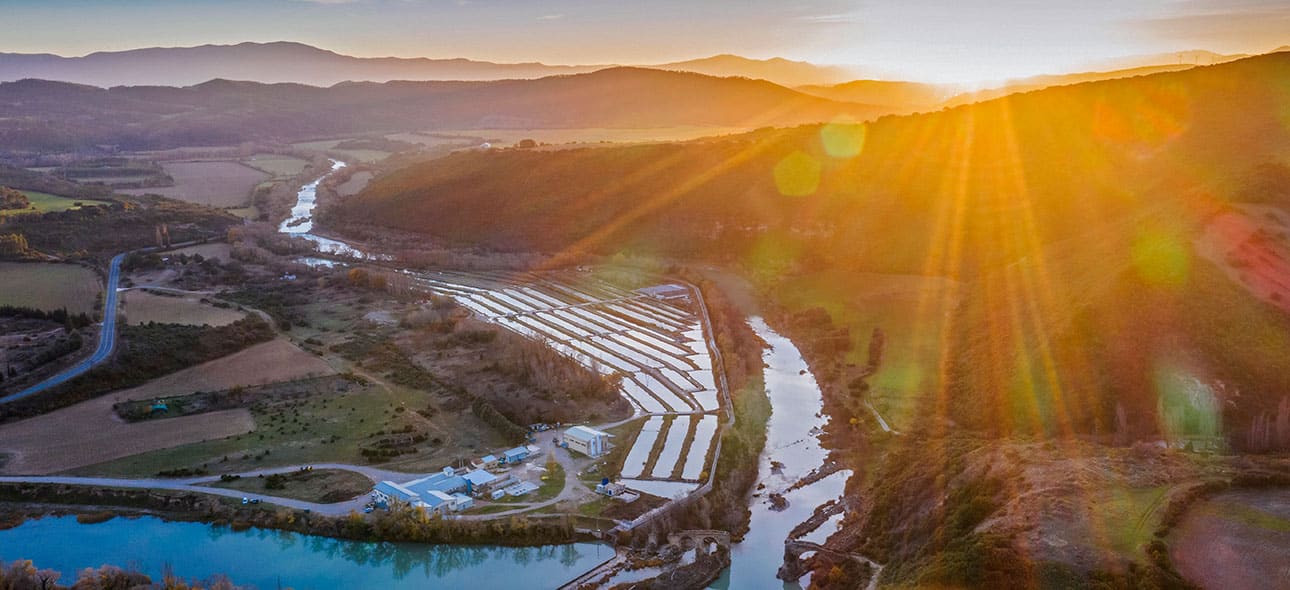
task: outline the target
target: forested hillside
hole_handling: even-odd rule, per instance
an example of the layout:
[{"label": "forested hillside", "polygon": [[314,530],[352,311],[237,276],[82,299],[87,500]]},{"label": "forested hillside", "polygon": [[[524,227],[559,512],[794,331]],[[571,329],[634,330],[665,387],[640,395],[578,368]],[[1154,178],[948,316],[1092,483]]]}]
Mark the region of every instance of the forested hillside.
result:
[{"label": "forested hillside", "polygon": [[[1231,444],[1241,446],[1259,413],[1275,412],[1290,384],[1290,370],[1277,352],[1290,349],[1290,326],[1284,314],[1254,299],[1194,252],[1193,241],[1213,215],[1246,200],[1290,206],[1290,196],[1273,179],[1284,176],[1290,141],[1290,54],[1273,54],[1210,67],[1049,89],[923,115],[883,118],[872,123],[816,125],[680,144],[577,151],[461,154],[384,176],[333,214],[332,221],[371,223],[503,248],[546,250],[567,256],[627,252],[738,263],[767,286],[795,273],[824,269],[934,275],[964,279],[960,302],[929,301],[951,319],[942,367],[927,367],[928,408],[957,423],[996,433],[1073,432],[1131,438],[1204,422],[1218,412]],[[1178,402],[1209,396],[1210,406]]]}]

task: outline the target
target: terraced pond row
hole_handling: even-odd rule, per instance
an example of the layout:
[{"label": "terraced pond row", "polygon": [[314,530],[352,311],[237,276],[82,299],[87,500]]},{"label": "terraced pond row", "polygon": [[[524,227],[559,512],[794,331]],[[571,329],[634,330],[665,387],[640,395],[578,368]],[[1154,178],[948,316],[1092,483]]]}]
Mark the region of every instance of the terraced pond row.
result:
[{"label": "terraced pond row", "polygon": [[[507,328],[526,337],[542,341],[551,348],[607,375],[620,374],[621,392],[639,414],[651,415],[628,453],[621,475],[643,481],[698,481],[703,474],[717,431],[718,417],[706,414],[720,410],[711,356],[699,317],[687,309],[586,277],[562,273],[508,275],[501,273],[440,272],[413,275],[418,284],[434,293],[453,298],[479,318]],[[678,415],[666,421],[660,415]]]}]

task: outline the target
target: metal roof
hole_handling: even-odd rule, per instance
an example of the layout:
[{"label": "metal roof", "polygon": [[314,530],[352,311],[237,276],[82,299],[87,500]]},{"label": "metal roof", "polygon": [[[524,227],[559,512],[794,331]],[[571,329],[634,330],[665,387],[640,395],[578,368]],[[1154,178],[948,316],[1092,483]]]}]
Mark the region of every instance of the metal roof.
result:
[{"label": "metal roof", "polygon": [[481,470],[477,470],[467,473],[463,477],[472,484],[477,486],[486,485],[495,481],[498,479],[494,474]]},{"label": "metal roof", "polygon": [[589,442],[594,439],[600,437],[609,437],[607,433],[584,426],[574,426],[566,431],[565,436],[585,442]]}]

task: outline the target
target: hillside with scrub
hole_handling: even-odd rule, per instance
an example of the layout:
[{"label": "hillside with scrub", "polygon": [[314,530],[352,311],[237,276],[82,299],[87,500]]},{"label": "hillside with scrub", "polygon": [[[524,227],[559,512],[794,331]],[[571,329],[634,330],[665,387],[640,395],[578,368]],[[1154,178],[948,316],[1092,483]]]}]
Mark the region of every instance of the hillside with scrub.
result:
[{"label": "hillside with scrub", "polygon": [[[859,273],[940,277],[952,285],[901,303],[911,329],[891,331],[891,347],[918,348],[897,388],[919,418],[906,427],[936,431],[952,425],[991,435],[1090,436],[1110,443],[1164,437],[1174,444],[1252,449],[1290,448],[1287,368],[1279,352],[1290,346],[1290,320],[1198,253],[1194,243],[1215,216],[1248,202],[1290,208],[1284,183],[1290,138],[1290,54],[1279,53],[1177,72],[1052,88],[936,112],[860,123],[850,120],[674,144],[544,152],[517,150],[458,154],[384,174],[324,217],[333,227],[385,226],[506,250],[539,250],[553,254],[557,264],[616,254],[734,265],[768,293],[794,293],[798,283]],[[820,292],[822,299],[797,298],[800,308],[823,307],[844,327],[855,304],[848,294]],[[871,330],[854,324],[849,337],[860,351]]]}]

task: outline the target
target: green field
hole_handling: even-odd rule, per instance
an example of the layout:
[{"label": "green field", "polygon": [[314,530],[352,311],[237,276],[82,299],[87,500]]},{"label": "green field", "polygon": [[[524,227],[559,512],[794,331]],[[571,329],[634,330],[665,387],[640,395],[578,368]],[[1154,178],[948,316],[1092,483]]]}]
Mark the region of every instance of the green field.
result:
[{"label": "green field", "polygon": [[51,310],[65,308],[74,313],[93,313],[97,297],[101,290],[99,276],[90,269],[72,264],[42,263],[16,263],[0,262],[0,305],[9,305]]},{"label": "green field", "polygon": [[274,154],[256,154],[242,162],[247,165],[268,173],[276,177],[291,177],[301,174],[310,163],[306,160],[289,156]]},{"label": "green field", "polygon": [[489,427],[470,414],[439,413],[429,420],[412,411],[397,411],[398,408],[423,408],[432,400],[432,394],[400,387],[372,385],[338,396],[313,397],[289,407],[251,408],[256,430],[246,434],[149,452],[74,470],[76,474],[127,477],[147,477],[161,471],[181,468],[204,469],[211,473],[235,473],[275,466],[328,462],[359,464],[370,463],[361,454],[361,448],[380,436],[378,432],[389,432],[401,426],[411,424],[425,427],[429,436],[440,439],[442,443],[382,464],[386,468],[413,473],[422,473],[438,470],[460,456],[480,455],[504,445]]},{"label": "green field", "polygon": [[41,192],[25,190],[21,191],[31,202],[32,208],[21,210],[0,210],[0,217],[10,215],[34,212],[38,213],[59,212],[78,208],[83,205],[106,205],[111,203],[87,199],[68,198]]},{"label": "green field", "polygon": [[391,152],[362,149],[336,149],[336,146],[346,140],[321,140],[323,141],[304,142],[291,144],[298,149],[330,153],[350,162],[373,163],[384,159],[389,156]]},{"label": "green field", "polygon": [[481,137],[499,147],[508,147],[524,139],[532,139],[540,143],[558,144],[577,143],[630,143],[692,140],[698,138],[747,132],[750,129],[735,127],[717,127],[684,125],[680,126],[648,128],[581,128],[559,129],[480,129],[444,130],[437,133],[470,137]]}]

